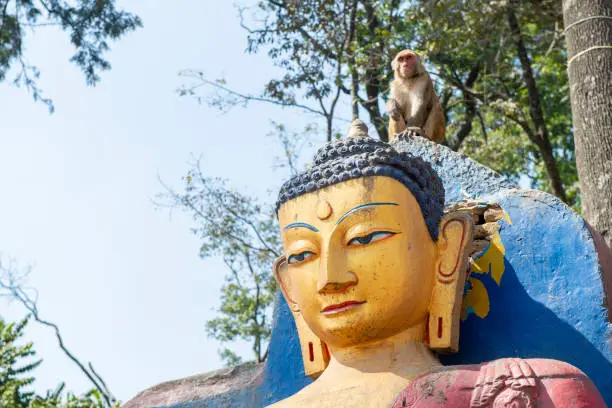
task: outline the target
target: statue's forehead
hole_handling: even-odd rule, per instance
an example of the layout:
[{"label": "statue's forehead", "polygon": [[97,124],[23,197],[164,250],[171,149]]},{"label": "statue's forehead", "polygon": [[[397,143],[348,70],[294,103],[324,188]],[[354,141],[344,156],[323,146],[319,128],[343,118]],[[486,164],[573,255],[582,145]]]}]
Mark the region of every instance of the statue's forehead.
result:
[{"label": "statue's forehead", "polygon": [[299,216],[307,215],[314,216],[320,220],[325,220],[347,207],[370,199],[376,192],[379,188],[375,188],[376,181],[371,177],[366,178],[360,178],[336,184],[299,196],[292,200],[286,203],[285,210]]},{"label": "statue's forehead", "polygon": [[325,220],[329,218],[332,214],[333,212],[333,208],[329,201],[324,198],[319,200],[316,206],[316,213],[317,217],[321,220]]},{"label": "statue's forehead", "polygon": [[279,219],[282,225],[307,219],[322,221],[336,219],[346,212],[357,206],[378,201],[399,201],[399,195],[410,194],[409,190],[396,180],[387,177],[373,176],[351,180],[333,185],[295,198],[282,205],[279,211]]}]

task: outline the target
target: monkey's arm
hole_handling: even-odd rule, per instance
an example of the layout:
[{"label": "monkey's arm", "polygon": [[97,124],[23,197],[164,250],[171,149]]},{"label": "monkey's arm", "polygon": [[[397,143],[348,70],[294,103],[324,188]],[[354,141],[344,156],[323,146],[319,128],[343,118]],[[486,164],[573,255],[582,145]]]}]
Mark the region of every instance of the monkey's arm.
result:
[{"label": "monkey's arm", "polygon": [[427,118],[424,128],[425,133],[429,139],[437,143],[441,143],[445,136],[445,122],[443,110],[440,102],[437,96],[432,89],[432,104],[431,109]]},{"label": "monkey's arm", "polygon": [[398,120],[394,120],[394,119],[390,117],[389,120],[389,129],[388,134],[389,140],[392,140],[395,135],[399,133],[400,133],[406,129],[406,124],[402,117],[400,116]]},{"label": "monkey's arm", "polygon": [[389,126],[388,135],[390,140],[398,133],[402,132],[406,128],[406,124],[404,120],[403,113],[403,109],[397,97],[398,96],[394,86],[392,83],[390,97],[386,105],[387,112],[389,116]]},{"label": "monkey's arm", "polygon": [[395,92],[391,92],[390,98],[386,104],[386,108],[389,118],[397,121],[403,118],[402,107],[399,101],[395,96]]}]

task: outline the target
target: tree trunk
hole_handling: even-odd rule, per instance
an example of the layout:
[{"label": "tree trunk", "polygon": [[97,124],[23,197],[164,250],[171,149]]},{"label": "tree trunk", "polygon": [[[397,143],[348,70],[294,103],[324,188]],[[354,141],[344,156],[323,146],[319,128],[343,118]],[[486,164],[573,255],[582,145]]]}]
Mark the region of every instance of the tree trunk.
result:
[{"label": "tree trunk", "polygon": [[351,7],[349,26],[348,55],[348,64],[351,75],[351,96],[352,118],[353,121],[359,118],[359,102],[358,98],[359,88],[359,78],[355,61],[356,37],[356,14],[358,5],[358,1],[354,0]]},{"label": "tree trunk", "polygon": [[351,68],[351,96],[352,118],[353,121],[359,118],[359,102],[358,98],[359,88],[359,81],[358,74],[355,68]]},{"label": "tree trunk", "polygon": [[535,128],[534,136],[535,140],[532,140],[542,154],[550,185],[553,194],[562,200],[566,202],[566,195],[563,185],[553,153],[545,120],[540,97],[528,52],[525,46],[514,6],[519,0],[509,0],[507,10],[508,16],[508,20],[512,36],[515,43],[519,60],[521,64],[523,81],[528,91],[528,95],[531,119]]},{"label": "tree trunk", "polygon": [[[381,85],[379,77],[379,73],[380,67],[384,65],[381,60],[384,53],[384,43],[381,41],[376,52],[371,54],[368,62],[366,63],[364,81],[365,79],[365,88],[367,100],[362,104],[370,116],[370,120],[373,124],[381,140],[385,141],[389,141],[388,128],[388,123],[383,118],[379,106],[379,98],[381,90]],[[372,38],[376,38],[376,32],[380,27],[380,23],[376,11],[375,5],[369,1],[364,1],[363,3],[367,18],[367,26]]]},{"label": "tree trunk", "polygon": [[563,0],[564,23],[566,28],[566,44],[568,52],[568,70],[574,131],[576,161],[580,183],[582,208],[585,219],[601,234],[608,246],[612,248],[612,0]]},{"label": "tree trunk", "polygon": [[[451,137],[449,139],[448,145],[452,150],[457,151],[461,146],[463,142],[471,132],[473,127],[473,122],[477,113],[477,107],[476,98],[471,94],[463,90],[463,96],[465,100],[465,110],[466,108],[465,118],[460,123],[455,134]],[[471,89],[478,78],[481,68],[481,63],[477,62],[475,66],[470,71],[463,87],[465,88]]]}]

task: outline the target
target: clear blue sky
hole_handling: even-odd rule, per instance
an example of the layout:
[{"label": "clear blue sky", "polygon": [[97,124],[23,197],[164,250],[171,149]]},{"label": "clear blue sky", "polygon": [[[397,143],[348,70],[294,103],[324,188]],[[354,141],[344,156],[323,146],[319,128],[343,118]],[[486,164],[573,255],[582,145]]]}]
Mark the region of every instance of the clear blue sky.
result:
[{"label": "clear blue sky", "polygon": [[[82,73],[68,61],[72,51],[66,35],[50,27],[27,37],[27,57],[41,69],[40,85],[56,104],[56,114],[49,115],[45,105],[34,103],[29,94],[6,83],[0,84],[0,253],[17,258],[22,265],[35,264],[28,284],[38,289],[41,316],[59,324],[68,347],[85,361],[91,361],[118,397],[124,402],[142,390],[157,383],[215,369],[221,364],[217,354],[218,343],[206,337],[205,321],[214,315],[225,270],[220,260],[202,260],[198,258],[199,240],[188,231],[193,222],[185,215],[156,211],[150,200],[161,190],[158,173],[167,184],[179,187],[191,153],[201,154],[206,174],[229,178],[235,187],[265,198],[267,189],[275,190],[286,173],[272,170],[274,160],[281,152],[277,141],[267,136],[273,119],[298,130],[313,116],[264,105],[252,105],[223,114],[174,93],[182,80],[176,75],[181,68],[200,68],[212,78],[225,76],[233,88],[257,93],[275,71],[266,56],[245,56],[246,34],[239,26],[237,12],[229,0],[173,1],[133,0],[119,3],[143,18],[144,28],[113,44],[109,56],[113,68],[94,89],[86,86]],[[27,333],[44,361],[36,373],[39,392],[66,381],[68,388],[80,393],[90,386],[80,372],[59,350],[52,331],[31,323]],[[24,315],[22,307],[0,303],[3,317],[16,320]],[[249,346],[238,345],[242,355],[249,355]]]}]

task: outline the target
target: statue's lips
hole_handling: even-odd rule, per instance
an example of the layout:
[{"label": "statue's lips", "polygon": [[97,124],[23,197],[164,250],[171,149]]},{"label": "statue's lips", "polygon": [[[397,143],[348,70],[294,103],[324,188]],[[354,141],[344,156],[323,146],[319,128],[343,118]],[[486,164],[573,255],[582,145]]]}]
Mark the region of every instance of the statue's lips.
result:
[{"label": "statue's lips", "polygon": [[341,313],[359,306],[367,302],[363,301],[348,301],[345,302],[328,306],[321,310],[321,314],[328,315],[334,314]]}]

